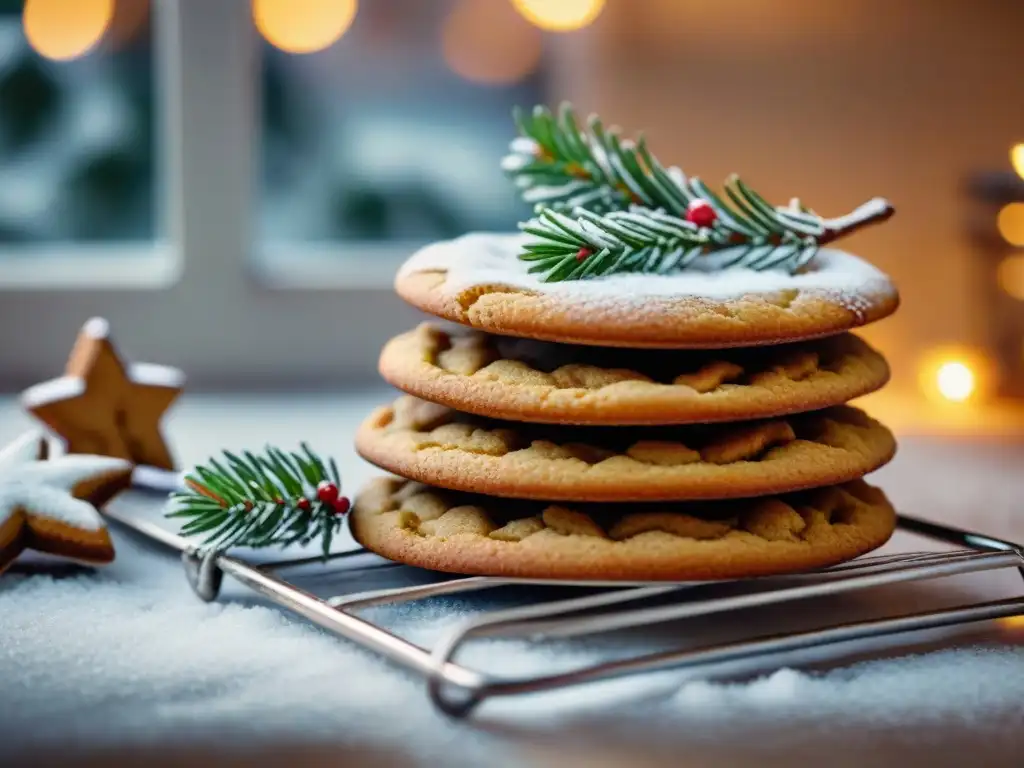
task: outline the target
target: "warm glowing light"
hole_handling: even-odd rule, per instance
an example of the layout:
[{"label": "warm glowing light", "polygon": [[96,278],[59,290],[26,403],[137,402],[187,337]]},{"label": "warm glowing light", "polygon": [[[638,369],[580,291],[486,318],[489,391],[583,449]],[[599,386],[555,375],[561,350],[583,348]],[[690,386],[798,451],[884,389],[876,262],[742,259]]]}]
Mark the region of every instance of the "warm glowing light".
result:
[{"label": "warm glowing light", "polygon": [[463,0],[453,8],[445,22],[442,32],[442,50],[445,61],[452,71],[470,81],[487,84],[504,84],[518,82],[536,69],[541,57],[541,33],[527,23],[513,11],[506,0]]},{"label": "warm glowing light", "polygon": [[997,218],[997,226],[1001,236],[1010,244],[1016,246],[1024,246],[1024,203],[1016,202],[1005,205],[999,212]]},{"label": "warm glowing light", "polygon": [[968,365],[962,362],[953,361],[942,364],[936,373],[936,386],[942,397],[953,402],[962,402],[971,397],[976,387],[976,378],[974,373]]},{"label": "warm glowing light", "polygon": [[996,370],[990,358],[978,350],[970,348],[947,348],[934,349],[923,357],[919,369],[919,379],[921,388],[929,399],[935,402],[948,404],[960,404],[982,400],[989,391],[994,381]]},{"label": "warm glowing light", "polygon": [[999,623],[1004,627],[1008,629],[1015,630],[1019,629],[1024,630],[1024,614],[1014,616],[1006,617],[999,619]]},{"label": "warm glowing light", "polygon": [[1020,143],[1011,148],[1010,155],[1011,163],[1018,175],[1024,178],[1024,143]]},{"label": "warm glowing light", "polygon": [[998,266],[997,273],[998,284],[1003,291],[1013,298],[1024,301],[1024,255],[1011,255],[1003,259]]},{"label": "warm glowing light", "polygon": [[307,54],[325,49],[340,39],[353,23],[358,9],[358,0],[252,0],[252,15],[256,28],[269,43],[286,52],[300,54]]},{"label": "warm glowing light", "polygon": [[31,47],[42,56],[53,60],[66,61],[82,56],[94,48],[102,39],[114,14],[114,0],[76,0],[72,3],[65,0],[25,0],[22,18],[25,36]]},{"label": "warm glowing light", "polygon": [[566,32],[581,29],[589,25],[597,18],[604,8],[605,0],[511,0],[514,7],[531,23],[544,30],[558,32]]}]

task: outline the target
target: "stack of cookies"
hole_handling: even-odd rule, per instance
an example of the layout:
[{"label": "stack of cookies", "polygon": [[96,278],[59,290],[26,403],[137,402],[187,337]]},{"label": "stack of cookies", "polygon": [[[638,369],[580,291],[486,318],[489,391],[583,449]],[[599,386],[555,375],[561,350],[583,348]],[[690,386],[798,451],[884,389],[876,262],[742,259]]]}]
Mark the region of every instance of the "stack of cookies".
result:
[{"label": "stack of cookies", "polygon": [[415,307],[457,325],[427,323],[388,342],[379,361],[382,376],[406,395],[372,413],[357,433],[357,448],[364,458],[395,475],[372,481],[356,501],[351,528],[360,544],[392,560],[446,572],[574,581],[681,581],[744,578],[826,567],[871,551],[891,537],[896,515],[882,493],[861,479],[894,456],[895,440],[886,428],[846,402],[884,386],[890,373],[883,357],[849,330],[892,314],[898,304],[897,292],[884,274],[851,254],[823,248],[808,267],[796,274],[738,269],[665,275],[623,274],[591,280],[545,283],[529,273],[520,259],[524,236],[475,234],[423,248],[401,268],[395,285],[400,296]]}]

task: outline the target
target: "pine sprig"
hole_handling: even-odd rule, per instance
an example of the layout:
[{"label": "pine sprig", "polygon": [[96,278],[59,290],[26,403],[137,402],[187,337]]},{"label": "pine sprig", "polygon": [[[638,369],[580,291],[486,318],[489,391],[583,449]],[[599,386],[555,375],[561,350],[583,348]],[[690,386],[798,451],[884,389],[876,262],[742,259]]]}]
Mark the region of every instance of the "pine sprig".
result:
[{"label": "pine sprig", "polygon": [[246,451],[239,455],[225,450],[220,460],[211,458],[205,466],[197,466],[185,479],[186,489],[172,494],[168,518],[186,518],[181,531],[184,536],[205,536],[201,546],[208,549],[223,550],[240,546],[260,548],[298,544],[303,545],[319,539],[325,557],[349,507],[348,499],[340,495],[341,481],[337,466],[333,459],[325,462],[303,443],[300,452],[286,452],[268,446],[262,456]]},{"label": "pine sprig", "polygon": [[502,161],[502,168],[520,189],[523,199],[534,206],[536,212],[546,209],[568,212],[581,208],[601,213],[641,205],[678,213],[685,207],[685,201],[680,201],[678,191],[682,176],[677,168],[665,169],[650,152],[642,135],[635,141],[620,138],[618,129],[606,129],[596,114],[589,118],[585,129],[581,128],[570,103],[562,103],[557,116],[544,106],[536,106],[528,115],[517,107],[512,114],[520,135],[511,142],[509,152]]},{"label": "pine sprig", "polygon": [[536,107],[529,116],[517,110],[514,116],[519,132],[501,166],[522,190],[523,199],[534,204],[536,216],[519,227],[532,236],[519,258],[532,264],[528,271],[541,274],[547,283],[621,273],[673,274],[689,268],[714,270],[737,266],[757,270],[777,269],[794,272],[805,266],[823,245],[864,226],[888,219],[895,212],[888,202],[877,197],[843,217],[826,220],[794,199],[788,206],[773,206],[734,174],[725,183],[719,195],[697,177],[688,177],[678,168],[666,168],[650,153],[642,136],[635,142],[620,139],[616,130],[606,130],[596,116],[590,118],[586,129],[581,129],[571,107],[564,103],[556,116],[544,107]]},{"label": "pine sprig", "polygon": [[665,212],[638,207],[602,215],[578,208],[569,216],[549,208],[519,227],[532,236],[519,258],[530,263],[529,273],[541,273],[545,282],[576,280],[621,273],[674,274],[693,267],[709,271],[738,266],[755,270],[779,269],[794,272],[806,265],[824,244],[870,222],[883,220],[892,214],[892,207],[882,199],[869,201],[847,216],[826,220],[795,206],[789,209],[770,209],[737,179],[733,188],[745,205],[758,206],[756,219],[739,216],[719,199],[708,194],[717,217],[711,226],[703,226]]}]

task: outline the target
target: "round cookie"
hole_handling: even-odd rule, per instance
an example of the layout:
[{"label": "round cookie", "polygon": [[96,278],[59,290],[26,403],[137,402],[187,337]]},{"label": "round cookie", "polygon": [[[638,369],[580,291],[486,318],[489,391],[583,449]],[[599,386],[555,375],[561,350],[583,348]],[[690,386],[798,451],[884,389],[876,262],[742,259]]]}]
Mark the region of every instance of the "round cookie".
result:
[{"label": "round cookie", "polygon": [[593,425],[678,424],[756,419],[819,409],[840,404],[882,387],[890,376],[885,359],[859,338],[847,334],[780,347],[717,351],[634,350],[568,345],[499,336],[461,329],[450,332],[429,324],[391,339],[384,347],[379,366],[382,376],[393,386],[415,396],[473,414],[516,421]]},{"label": "round cookie", "polygon": [[694,581],[745,578],[803,571],[833,565],[863,554],[885,543],[894,531],[896,514],[882,492],[860,480],[785,496],[725,502],[647,505],[561,505],[516,501],[445,491],[397,478],[376,478],[357,498],[351,520],[352,533],[363,546],[387,558],[423,568],[454,573],[520,578],[592,581]]},{"label": "round cookie", "polygon": [[691,270],[674,275],[625,274],[586,280],[544,283],[517,257],[529,236],[476,233],[429,245],[414,254],[399,270],[394,288],[405,301],[430,314],[492,333],[570,343],[609,346],[668,348],[717,348],[781,343],[836,334],[882,319],[896,310],[900,299],[894,286],[883,273],[855,256],[833,249],[822,249],[800,274],[732,268],[714,272]]},{"label": "round cookie", "polygon": [[495,421],[460,413],[443,406],[406,396],[372,413],[360,427],[355,447],[365,459],[397,475],[444,488],[511,497],[549,500],[616,501],[714,499],[766,495],[839,483],[858,478],[888,462],[895,452],[895,439],[887,429],[858,410],[844,406],[780,419],[706,426],[698,425],[653,428],[547,426]]}]

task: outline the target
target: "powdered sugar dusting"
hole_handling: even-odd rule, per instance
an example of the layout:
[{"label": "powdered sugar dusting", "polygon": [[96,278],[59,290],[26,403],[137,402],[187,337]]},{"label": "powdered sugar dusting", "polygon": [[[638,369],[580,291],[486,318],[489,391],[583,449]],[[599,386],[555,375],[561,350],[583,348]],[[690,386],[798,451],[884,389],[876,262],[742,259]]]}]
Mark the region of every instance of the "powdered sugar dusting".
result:
[{"label": "powdered sugar dusting", "polygon": [[691,270],[675,275],[617,275],[589,280],[545,283],[527,271],[529,265],[516,258],[531,236],[519,234],[472,233],[455,239],[431,244],[414,254],[400,269],[398,278],[425,271],[445,271],[447,275],[441,290],[452,295],[479,286],[504,286],[558,297],[570,304],[636,306],[660,299],[700,298],[726,300],[792,290],[824,297],[845,307],[861,317],[875,300],[893,295],[896,291],[884,273],[856,256],[836,249],[821,249],[807,270],[796,275],[780,270],[758,271],[737,267],[716,271]]},{"label": "powdered sugar dusting", "polygon": [[[1020,651],[983,648],[948,650],[926,655],[909,656],[889,661],[875,661],[815,674],[784,668],[748,683],[716,683],[698,680],[687,683],[676,693],[675,702],[688,716],[714,720],[727,712],[733,719],[770,707],[778,717],[806,717],[809,711],[818,716],[849,716],[850,710],[859,710],[862,718],[883,721],[915,719],[937,719],[943,716],[981,720],[1016,697],[1024,697],[1024,675],[1020,674]],[[1001,685],[992,685],[994,675],[1000,678]],[[956,696],[949,696],[951,687],[955,687]]]}]

